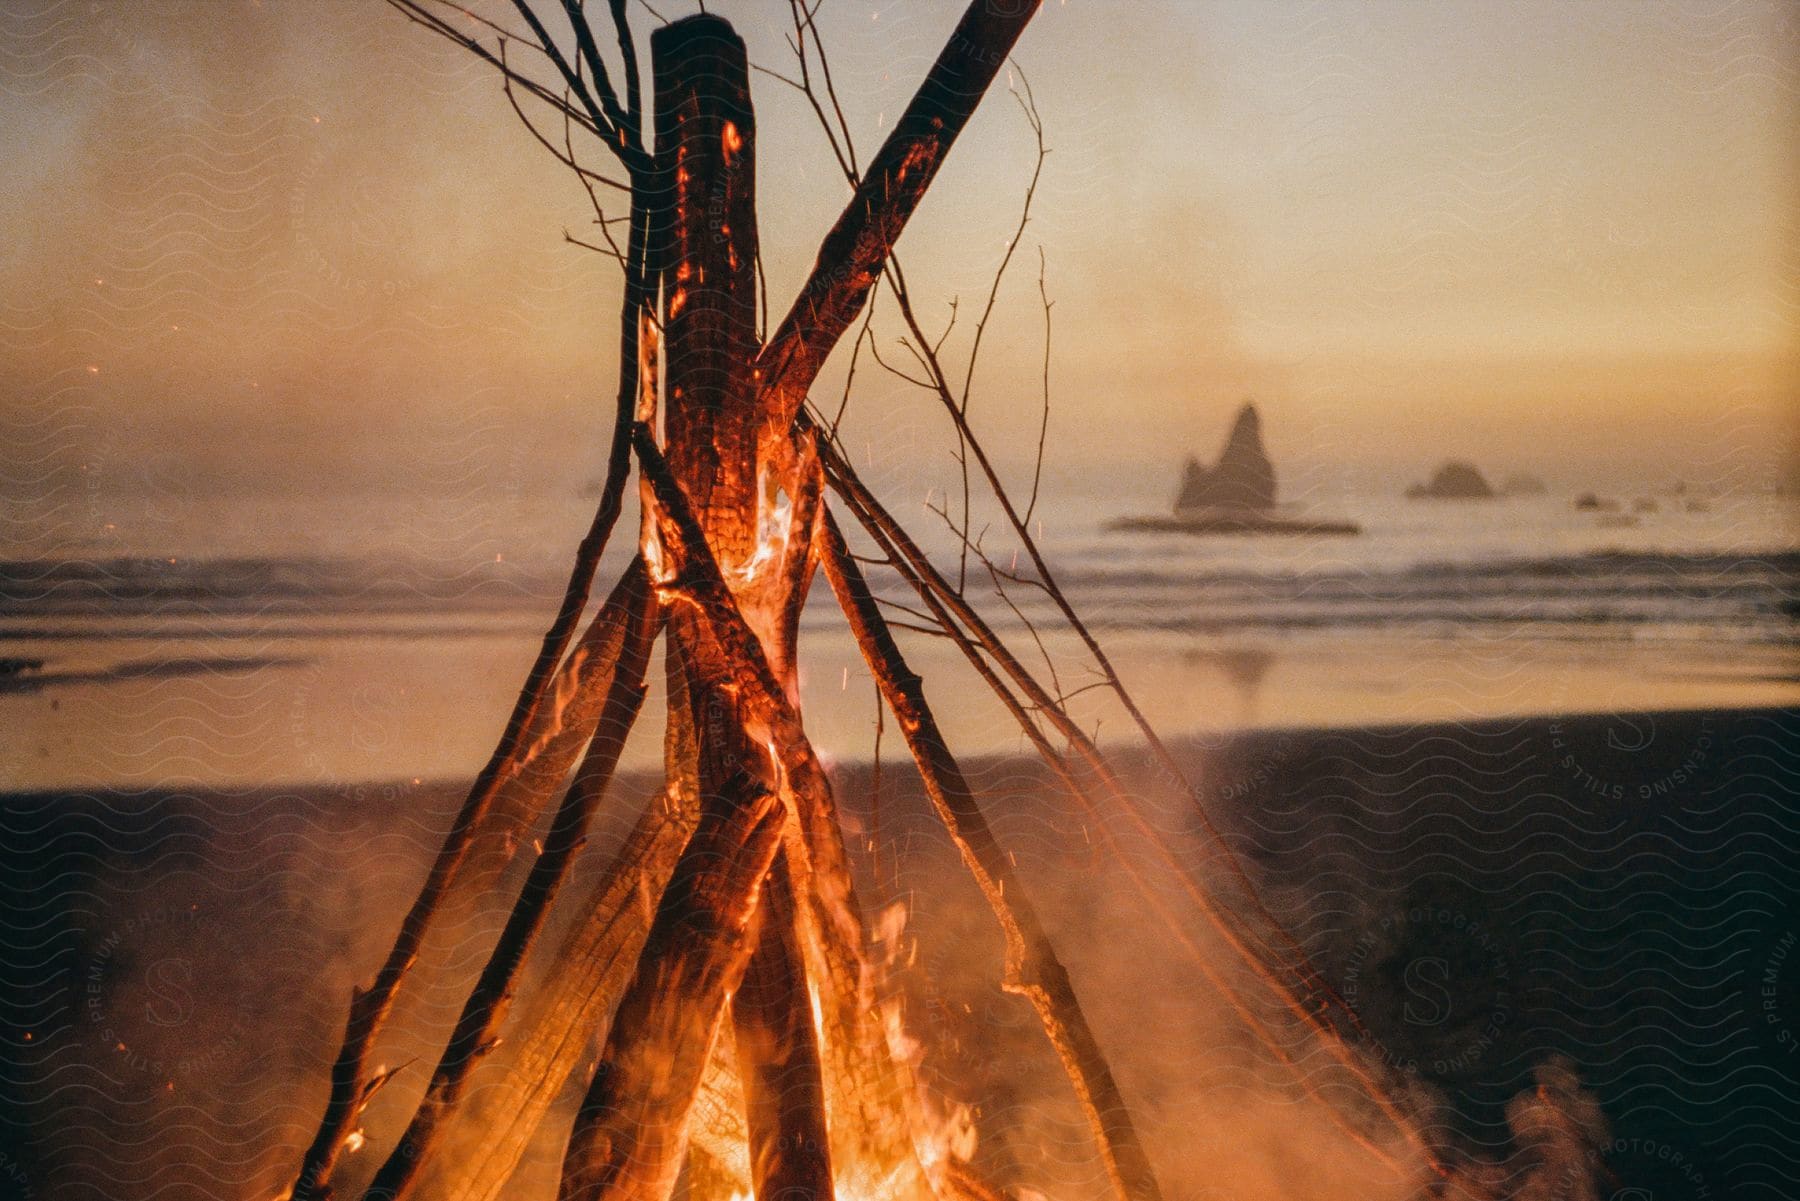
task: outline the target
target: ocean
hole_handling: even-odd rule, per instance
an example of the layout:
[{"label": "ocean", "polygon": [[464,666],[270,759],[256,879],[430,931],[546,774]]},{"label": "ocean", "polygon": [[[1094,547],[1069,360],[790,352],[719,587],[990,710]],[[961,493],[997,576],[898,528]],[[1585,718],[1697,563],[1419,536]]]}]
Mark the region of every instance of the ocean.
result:
[{"label": "ocean", "polygon": [[[77,493],[6,529],[11,548],[0,565],[0,724],[13,748],[0,764],[2,788],[309,783],[457,776],[474,770],[489,749],[560,594],[593,499],[483,484],[455,495],[215,496],[174,487],[139,496]],[[1474,720],[1506,715],[1788,705],[1800,700],[1794,625],[1800,610],[1800,501],[1768,490],[1620,496],[1617,512],[1582,511],[1565,494],[1460,502],[1310,493],[1307,512],[1360,523],[1360,536],[1336,537],[1116,532],[1109,523],[1159,504],[1127,487],[1048,495],[1030,519],[1063,592],[1093,628],[1158,728],[1174,736],[1284,727]],[[939,494],[894,495],[886,501],[1040,673],[1105,738],[1130,734],[1090,685],[1095,674],[1041,589],[1003,580],[1031,572],[994,512],[971,524],[993,567],[960,555]],[[821,579],[803,619],[804,691],[820,748],[845,761],[873,754],[874,696]],[[949,727],[971,752],[1016,750],[1019,737],[945,640],[913,636],[906,643]],[[602,593],[636,532],[629,507],[595,588]],[[904,603],[901,584],[876,567],[870,574],[883,596]],[[654,738],[639,738],[627,766],[655,762]]]}]

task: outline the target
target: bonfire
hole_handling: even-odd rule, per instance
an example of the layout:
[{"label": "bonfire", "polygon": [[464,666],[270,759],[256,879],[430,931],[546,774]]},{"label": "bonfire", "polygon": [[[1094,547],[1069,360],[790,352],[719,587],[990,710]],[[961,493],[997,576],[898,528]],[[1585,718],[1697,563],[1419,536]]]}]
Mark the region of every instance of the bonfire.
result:
[{"label": "bonfire", "polygon": [[[919,1044],[886,989],[828,778],[801,720],[797,668],[798,617],[821,568],[942,821],[1005,937],[1004,989],[1028,1003],[1068,1078],[1117,1201],[1159,1201],[1157,1172],[1064,967],[906,660],[863,565],[874,561],[917,594],[909,613],[952,640],[1005,705],[1073,802],[1096,814],[1101,839],[1151,832],[1126,784],[1093,739],[861,479],[808,389],[883,283],[910,331],[922,381],[954,421],[965,464],[992,490],[1027,560],[992,575],[1050,596],[1139,730],[1166,780],[1186,798],[1197,796],[1060,590],[1031,533],[1032,504],[1009,493],[966,420],[966,400],[919,326],[892,250],[933,177],[1039,7],[1037,0],[974,0],[874,157],[859,162],[805,3],[791,5],[798,78],[770,76],[804,93],[821,119],[853,196],[821,243],[811,275],[771,333],[759,332],[755,114],[745,45],[725,19],[702,14],[656,28],[645,70],[623,0],[610,0],[610,30],[575,0],[549,18],[517,0],[515,28],[439,0],[389,0],[406,16],[490,65],[534,137],[569,168],[594,204],[596,235],[578,240],[616,259],[624,275],[619,378],[607,482],[562,602],[494,753],[474,783],[378,975],[353,997],[326,1107],[291,1190],[294,1198],[327,1198],[348,1152],[383,1156],[365,1197],[497,1198],[567,1083],[586,1081],[559,1170],[563,1201],[759,1198],[991,1201],[1005,1192],[971,1166],[978,1130],[967,1108],[928,1089],[917,1071]],[[1186,917],[1129,871],[1119,881],[1177,950],[1192,954],[1231,1010],[1293,1070],[1296,1089],[1345,1086],[1360,1098],[1353,1136],[1420,1188],[1442,1187],[1451,1174],[1392,1085],[1355,1049],[1362,1029],[1233,866],[1229,898],[1172,861],[1189,903],[1244,970],[1210,972]],[[365,1132],[364,1110],[397,1071],[376,1061],[376,1045],[443,912],[499,887],[506,861],[548,814],[548,831],[404,1132]],[[659,644],[668,692],[664,785],[596,885],[569,889],[574,864],[641,706]],[[583,630],[591,590],[635,473],[641,517],[636,554]],[[575,916],[560,946],[537,945],[556,907]],[[1022,97],[1043,161],[1042,129],[1026,90]]]}]

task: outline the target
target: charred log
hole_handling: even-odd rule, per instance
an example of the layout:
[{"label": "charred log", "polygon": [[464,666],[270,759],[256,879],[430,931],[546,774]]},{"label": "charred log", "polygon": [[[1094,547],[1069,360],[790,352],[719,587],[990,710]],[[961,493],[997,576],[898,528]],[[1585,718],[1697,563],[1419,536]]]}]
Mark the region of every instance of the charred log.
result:
[{"label": "charred log", "polygon": [[579,1108],[563,1164],[559,1201],[666,1201],[675,1186],[686,1150],[688,1116],[730,992],[738,986],[751,951],[750,929],[760,888],[780,846],[781,811],[777,796],[741,775],[728,789],[703,798],[700,821],[662,897],[636,969],[614,1017],[594,1078]]},{"label": "charred log", "polygon": [[655,608],[640,589],[625,595],[624,632],[596,734],[555,818],[497,943],[468,998],[424,1096],[398,1146],[376,1174],[370,1194],[397,1201],[412,1196],[421,1179],[421,1167],[438,1145],[446,1119],[461,1099],[475,1066],[492,1049],[512,1001],[517,975],[585,839],[587,829],[607,789],[645,694],[645,669],[658,622]]}]

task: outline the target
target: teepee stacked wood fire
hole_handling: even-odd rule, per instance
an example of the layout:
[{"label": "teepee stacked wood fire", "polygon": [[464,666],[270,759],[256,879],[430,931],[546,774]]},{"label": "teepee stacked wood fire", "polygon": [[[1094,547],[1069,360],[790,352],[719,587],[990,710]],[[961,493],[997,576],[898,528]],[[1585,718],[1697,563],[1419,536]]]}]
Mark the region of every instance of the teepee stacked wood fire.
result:
[{"label": "teepee stacked wood fire", "polygon": [[[354,996],[325,1111],[292,1195],[324,1199],[371,1098],[391,1079],[373,1052],[436,919],[451,904],[496,888],[506,859],[562,793],[519,895],[404,1132],[392,1141],[365,1197],[496,1198],[569,1078],[593,1067],[561,1161],[559,1198],[667,1201],[684,1177],[688,1196],[926,1201],[995,1196],[948,1153],[873,1000],[871,955],[827,776],[801,722],[795,656],[800,611],[821,564],[942,819],[1006,934],[1006,987],[1032,1004],[1084,1110],[1118,1201],[1158,1201],[1158,1187],[1132,1119],[1056,954],[994,836],[822,495],[826,482],[998,691],[1030,699],[1015,712],[1071,789],[1120,788],[1090,742],[881,507],[804,404],[812,381],[888,266],[894,243],[1039,1],[974,0],[879,151],[862,169],[845,159],[854,191],[787,314],[765,340],[757,332],[756,124],[745,45],[724,19],[700,14],[653,33],[648,107],[624,0],[611,0],[618,68],[609,67],[582,4],[569,0],[561,42],[525,0],[514,3],[529,32],[515,35],[440,0],[389,0],[406,15],[494,66],[518,108],[522,95],[555,111],[564,131],[538,139],[575,171],[594,200],[601,233],[625,273],[617,409],[607,483],[564,599],[493,756],[473,785],[379,974]],[[659,639],[667,678],[666,782],[600,880],[579,897],[564,887],[641,703]],[[577,635],[601,552],[620,514],[635,459],[643,514],[637,555],[584,632]],[[624,168],[624,182],[578,164],[569,131],[594,137]],[[575,915],[560,944],[539,946],[553,904]],[[522,45],[556,70],[553,85],[534,80],[520,65]],[[629,198],[629,216],[606,217],[597,194],[613,187]],[[1283,995],[1298,1015],[1323,1026],[1325,1006]],[[1037,732],[1041,718],[1067,740],[1067,752]],[[538,984],[520,986],[528,956]]]}]

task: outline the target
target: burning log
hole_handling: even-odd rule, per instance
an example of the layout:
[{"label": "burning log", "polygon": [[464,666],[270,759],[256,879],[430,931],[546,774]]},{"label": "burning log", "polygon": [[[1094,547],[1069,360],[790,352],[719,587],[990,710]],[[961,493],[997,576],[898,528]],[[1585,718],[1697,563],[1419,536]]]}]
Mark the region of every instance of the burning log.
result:
[{"label": "burning log", "polygon": [[852,198],[820,246],[816,262],[796,301],[756,359],[760,410],[771,415],[771,430],[785,438],[826,358],[854,320],[886,264],[893,247],[955,141],[1040,5],[1042,0],[973,0],[856,188]]},{"label": "burning log", "polygon": [[795,888],[806,900],[807,927],[801,931],[830,1037],[822,1048],[841,1102],[849,1108],[834,1126],[833,1155],[842,1149],[844,1162],[874,1161],[899,1195],[924,1195],[930,1191],[911,1145],[916,1095],[906,1072],[889,1054],[884,1032],[873,1019],[866,968],[865,938],[827,779],[786,690],[776,678],[709,549],[703,532],[646,426],[634,429],[633,444],[655,505],[656,530],[669,576],[661,585],[677,607],[691,607],[699,616],[690,650],[695,676],[730,694],[743,722],[759,730],[778,770],[784,794],[792,800],[800,835],[789,856],[798,876]]},{"label": "burning log", "polygon": [[419,1191],[444,1201],[497,1201],[543,1120],[573,1072],[579,1069],[594,1031],[602,1028],[626,987],[649,930],[655,906],[697,821],[697,808],[664,796],[651,801],[602,878],[576,908],[585,916],[552,955],[539,984],[516,1008],[500,1063],[486,1073],[478,1091],[450,1113],[445,1141],[464,1149],[456,1156],[427,1159]]},{"label": "burning log", "polygon": [[[755,129],[746,49],[727,21],[705,14],[665,25],[651,36],[656,117],[656,177],[667,200],[651,230],[651,257],[665,296],[663,336],[666,359],[663,418],[667,463],[701,529],[701,539],[726,573],[735,604],[755,631],[742,654],[768,664],[791,691],[794,665],[791,635],[806,588],[782,570],[793,535],[793,506],[778,503],[816,481],[795,481],[790,460],[759,455],[758,429],[765,415],[752,403],[750,367],[756,351]],[[799,936],[789,855],[778,855],[763,891],[749,964],[730,1007],[746,1108],[752,1187],[757,1196],[830,1198],[832,1185],[821,1066]],[[715,791],[744,764],[767,761],[768,751],[753,734],[736,691],[743,660],[703,668],[697,613],[678,607],[671,622],[671,655],[684,673],[679,754],[693,754],[692,775],[702,793]]]},{"label": "burning log", "polygon": [[807,966],[793,920],[797,911],[790,876],[778,857],[778,869],[766,880],[756,950],[731,1004],[740,1074],[743,1088],[752,1193],[798,1201],[823,1201],[834,1196],[820,1050],[806,980]]},{"label": "burning log", "polygon": [[594,565],[611,525],[604,499],[564,603],[494,755],[478,777],[443,844],[380,972],[369,989],[354,989],[342,1046],[332,1069],[330,1095],[316,1135],[305,1156],[292,1194],[296,1200],[329,1197],[329,1180],[360,1113],[387,1077],[367,1078],[366,1065],[376,1039],[439,911],[490,890],[509,860],[519,832],[528,829],[597,726],[632,620],[647,602],[647,581],[636,563],[622,577],[568,659],[540,673],[544,655],[553,648],[559,660],[585,601]]},{"label": "burning log", "polygon": [[659,622],[657,611],[641,588],[626,591],[622,638],[596,734],[555,818],[500,937],[464,1008],[425,1094],[401,1142],[379,1170],[371,1186],[371,1194],[399,1201],[414,1195],[423,1164],[438,1144],[448,1115],[459,1102],[477,1063],[492,1049],[512,999],[519,967],[533,944],[583,842],[592,818],[605,793],[645,694],[645,667]]},{"label": "burning log", "polygon": [[751,952],[750,930],[760,889],[780,847],[781,808],[777,796],[742,775],[727,789],[703,798],[699,823],[662,897],[632,980],[615,1014],[595,1076],[581,1104],[563,1165],[558,1201],[666,1201],[675,1185],[687,1144],[687,1120],[729,994],[737,987]]}]

